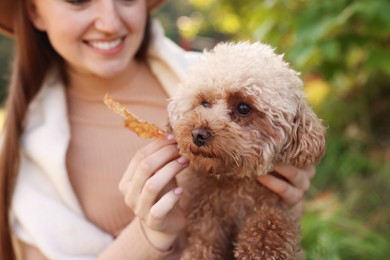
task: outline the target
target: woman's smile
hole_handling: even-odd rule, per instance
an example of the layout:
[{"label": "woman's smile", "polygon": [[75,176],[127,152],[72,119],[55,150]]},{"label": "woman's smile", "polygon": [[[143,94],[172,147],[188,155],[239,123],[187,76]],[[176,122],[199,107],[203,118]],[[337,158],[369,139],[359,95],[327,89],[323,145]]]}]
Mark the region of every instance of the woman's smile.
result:
[{"label": "woman's smile", "polygon": [[122,50],[126,37],[122,37],[112,40],[90,40],[84,41],[90,48],[91,46],[93,50],[98,52],[102,54],[111,54],[116,53]]}]

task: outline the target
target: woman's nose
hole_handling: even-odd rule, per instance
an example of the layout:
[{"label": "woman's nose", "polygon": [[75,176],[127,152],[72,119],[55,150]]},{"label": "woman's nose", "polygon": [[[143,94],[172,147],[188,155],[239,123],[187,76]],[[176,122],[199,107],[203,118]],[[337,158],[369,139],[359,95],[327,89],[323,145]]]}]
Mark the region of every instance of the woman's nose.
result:
[{"label": "woman's nose", "polygon": [[96,1],[97,6],[96,10],[96,14],[95,27],[100,31],[101,31],[105,33],[112,33],[118,32],[121,26],[121,21],[120,14],[118,8],[120,7],[114,2],[118,2],[115,0],[99,0],[101,1]]}]

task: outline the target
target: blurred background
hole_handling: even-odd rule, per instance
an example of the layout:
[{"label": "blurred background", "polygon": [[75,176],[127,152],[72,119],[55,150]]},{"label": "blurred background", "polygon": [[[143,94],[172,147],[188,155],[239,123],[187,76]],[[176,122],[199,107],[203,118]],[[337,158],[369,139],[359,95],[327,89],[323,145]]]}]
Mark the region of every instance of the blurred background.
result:
[{"label": "blurred background", "polygon": [[[270,44],[276,48],[276,52],[285,54],[285,58],[296,70],[301,71],[308,99],[312,107],[328,127],[327,152],[317,169],[317,173],[306,199],[306,210],[302,222],[303,237],[302,241],[306,254],[306,259],[325,259],[329,260],[348,259],[381,260],[390,259],[390,60],[390,0],[329,0],[325,1],[305,0],[290,1],[286,0],[187,0],[172,0],[155,14],[161,21],[169,37],[186,49],[199,51],[212,48],[219,41],[236,41],[240,40],[259,41]],[[0,37],[0,100],[4,99],[10,69],[10,58],[12,54],[12,39]]]}]

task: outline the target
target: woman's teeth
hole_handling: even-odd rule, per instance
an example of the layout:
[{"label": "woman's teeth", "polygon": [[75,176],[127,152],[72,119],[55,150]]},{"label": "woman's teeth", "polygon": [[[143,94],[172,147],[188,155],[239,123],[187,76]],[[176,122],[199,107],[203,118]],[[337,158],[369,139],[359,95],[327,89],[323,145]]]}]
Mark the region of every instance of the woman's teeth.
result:
[{"label": "woman's teeth", "polygon": [[122,39],[116,39],[118,40],[110,41],[94,41],[89,42],[89,45],[97,49],[104,50],[104,51],[112,49],[117,47],[122,41]]}]

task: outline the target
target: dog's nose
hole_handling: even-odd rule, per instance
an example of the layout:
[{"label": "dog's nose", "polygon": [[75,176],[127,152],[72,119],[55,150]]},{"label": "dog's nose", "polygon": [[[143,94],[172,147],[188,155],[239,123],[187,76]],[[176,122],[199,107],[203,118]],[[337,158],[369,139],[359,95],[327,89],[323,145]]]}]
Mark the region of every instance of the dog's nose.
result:
[{"label": "dog's nose", "polygon": [[203,128],[199,128],[201,129],[196,129],[192,130],[192,137],[193,143],[199,147],[205,145],[206,142],[210,140],[211,136],[211,133],[207,130]]}]

